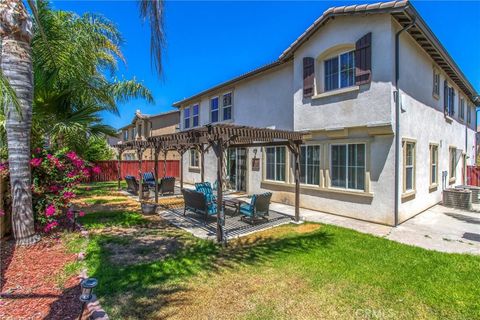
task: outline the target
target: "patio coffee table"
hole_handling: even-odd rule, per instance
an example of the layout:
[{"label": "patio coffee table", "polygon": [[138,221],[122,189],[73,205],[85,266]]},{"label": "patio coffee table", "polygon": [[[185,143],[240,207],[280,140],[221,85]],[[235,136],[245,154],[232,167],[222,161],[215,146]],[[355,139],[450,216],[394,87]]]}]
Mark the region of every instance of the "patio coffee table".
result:
[{"label": "patio coffee table", "polygon": [[227,207],[234,210],[233,216],[234,215],[238,214],[240,209],[240,204],[245,201],[243,201],[236,198],[227,198],[223,199],[223,204],[224,208]]}]

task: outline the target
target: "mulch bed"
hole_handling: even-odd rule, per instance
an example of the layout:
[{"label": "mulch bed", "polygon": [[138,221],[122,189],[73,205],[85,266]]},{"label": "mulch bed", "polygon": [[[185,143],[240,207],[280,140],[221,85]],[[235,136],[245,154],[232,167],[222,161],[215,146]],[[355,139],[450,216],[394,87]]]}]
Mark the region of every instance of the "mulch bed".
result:
[{"label": "mulch bed", "polygon": [[69,254],[60,240],[46,237],[35,245],[28,247],[15,247],[12,241],[2,241],[1,248],[0,319],[77,319],[81,310],[81,305],[78,298],[80,293],[79,281],[75,275],[66,281],[63,288],[59,288],[55,280],[66,264],[76,259],[75,254]]}]

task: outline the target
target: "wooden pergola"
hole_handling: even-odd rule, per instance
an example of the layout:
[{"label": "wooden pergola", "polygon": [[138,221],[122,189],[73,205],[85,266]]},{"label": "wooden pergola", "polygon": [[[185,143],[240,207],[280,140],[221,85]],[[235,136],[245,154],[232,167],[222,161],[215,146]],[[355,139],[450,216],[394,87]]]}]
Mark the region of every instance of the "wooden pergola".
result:
[{"label": "wooden pergola", "polygon": [[[256,147],[287,146],[294,156],[295,196],[295,220],[299,222],[300,186],[300,165],[299,161],[300,153],[300,146],[303,142],[305,132],[299,132],[225,124],[209,125],[175,133],[150,137],[145,141],[131,141],[116,146],[119,152],[119,189],[121,176],[120,171],[120,162],[121,154],[124,150],[131,149],[137,150],[139,161],[140,188],[142,188],[141,176],[142,154],[147,149],[152,147],[155,151],[155,178],[158,179],[157,165],[159,152],[163,152],[165,160],[168,151],[173,150],[177,151],[181,157],[180,164],[180,187],[183,188],[183,155],[187,150],[194,149],[199,151],[201,156],[201,181],[204,182],[204,155],[211,147],[217,158],[217,241],[222,243],[226,241],[224,229],[225,219],[223,209],[223,183],[222,174],[224,166],[223,151],[231,147]],[[158,202],[158,190],[156,186],[155,195],[155,201]],[[138,196],[141,198],[141,191]]]}]

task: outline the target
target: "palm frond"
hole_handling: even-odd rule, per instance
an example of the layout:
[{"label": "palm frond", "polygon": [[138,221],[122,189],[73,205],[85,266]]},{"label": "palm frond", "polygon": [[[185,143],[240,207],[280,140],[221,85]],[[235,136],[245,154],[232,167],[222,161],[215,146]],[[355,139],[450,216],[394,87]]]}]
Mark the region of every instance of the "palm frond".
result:
[{"label": "palm frond", "polygon": [[9,105],[13,105],[15,110],[21,115],[21,107],[15,91],[11,86],[8,80],[5,76],[1,68],[0,71],[0,111],[3,115],[5,108]]},{"label": "palm frond", "polygon": [[143,21],[148,20],[150,28],[150,44],[151,60],[153,67],[157,70],[158,74],[162,74],[162,52],[166,44],[164,26],[164,4],[163,0],[139,0],[140,17],[141,17]]}]

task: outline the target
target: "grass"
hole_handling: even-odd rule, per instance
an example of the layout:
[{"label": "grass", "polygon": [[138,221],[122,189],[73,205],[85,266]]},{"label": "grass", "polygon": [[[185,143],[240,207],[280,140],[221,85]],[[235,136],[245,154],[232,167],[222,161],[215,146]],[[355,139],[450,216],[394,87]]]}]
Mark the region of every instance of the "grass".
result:
[{"label": "grass", "polygon": [[[95,230],[88,243],[86,261],[90,275],[100,279],[96,290],[111,318],[119,319],[317,319],[480,319],[480,256],[440,253],[402,244],[338,227],[314,224],[286,225],[231,242],[227,248],[222,248],[209,241],[200,240],[161,221],[152,221],[135,212],[114,211],[88,214],[81,220],[85,226]],[[116,264],[115,259],[124,252],[118,249],[127,250],[133,259],[154,254],[164,249],[166,254],[128,264]],[[134,228],[122,233],[106,232],[104,227]],[[75,251],[75,243],[70,246]]]}]

